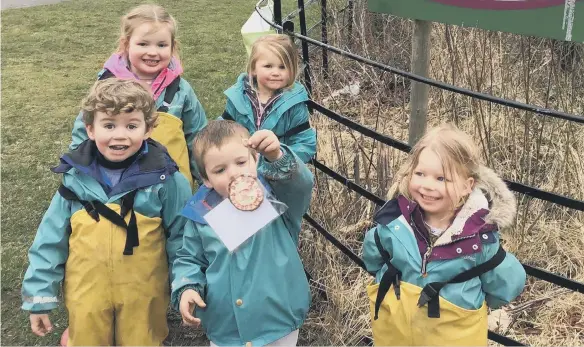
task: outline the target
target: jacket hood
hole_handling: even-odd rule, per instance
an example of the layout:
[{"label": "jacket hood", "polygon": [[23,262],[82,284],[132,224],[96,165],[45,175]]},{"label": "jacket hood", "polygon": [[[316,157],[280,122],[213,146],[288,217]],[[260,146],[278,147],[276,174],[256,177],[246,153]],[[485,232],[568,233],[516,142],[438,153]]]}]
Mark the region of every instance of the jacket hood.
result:
[{"label": "jacket hood", "polygon": [[479,178],[475,188],[477,188],[484,192],[489,203],[489,212],[485,217],[485,222],[498,225],[501,228],[506,228],[513,225],[515,218],[517,209],[515,196],[508,188],[505,182],[491,169],[482,165],[479,170]]},{"label": "jacket hood", "polygon": [[[106,192],[108,196],[112,196],[137,189],[163,182],[167,177],[178,171],[178,167],[172,159],[164,146],[151,139],[147,139],[143,144],[140,150],[141,152],[136,158],[124,171],[118,184]],[[81,175],[76,173],[70,177],[75,177],[72,181],[78,181],[80,176],[88,176],[99,183],[104,189],[106,185],[102,178],[102,173],[96,157],[98,151],[94,141],[90,140],[86,140],[80,144],[77,148],[65,154],[61,157],[59,165],[51,169],[55,173],[64,174],[75,168]]]},{"label": "jacket hood", "polygon": [[[513,224],[516,212],[516,203],[515,198],[502,179],[491,169],[481,166],[478,173],[478,178],[474,188],[463,205],[457,212],[451,224],[440,236],[436,241],[435,246],[443,245],[478,234],[509,227]],[[415,223],[419,229],[424,229],[423,214],[417,203],[400,194],[397,200],[399,207],[398,211],[404,216],[409,223]]]}]

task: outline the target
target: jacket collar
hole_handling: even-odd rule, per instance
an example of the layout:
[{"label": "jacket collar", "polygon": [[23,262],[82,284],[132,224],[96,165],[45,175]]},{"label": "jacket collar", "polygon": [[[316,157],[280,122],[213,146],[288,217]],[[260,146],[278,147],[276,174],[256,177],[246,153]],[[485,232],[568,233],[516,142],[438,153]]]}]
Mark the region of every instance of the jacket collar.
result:
[{"label": "jacket collar", "polygon": [[[482,251],[482,243],[490,243],[496,240],[493,234],[502,228],[509,228],[514,221],[516,210],[515,198],[502,179],[490,169],[484,166],[479,168],[475,188],[463,206],[457,213],[453,223],[436,241],[429,260],[444,259],[451,259]],[[389,201],[376,213],[375,220],[382,225],[387,225],[402,216],[418,246],[419,255],[422,256],[426,252],[427,246],[420,233],[413,229],[425,230],[422,213],[417,203],[401,195]],[[408,244],[409,237],[401,238],[404,234],[398,232],[397,237],[404,245]]]},{"label": "jacket collar", "polygon": [[[481,232],[491,231],[497,228],[495,225],[486,223],[484,218],[489,212],[489,205],[486,197],[480,188],[475,188],[468,197],[465,203],[456,213],[454,219],[450,225],[440,236],[436,241],[434,246],[439,246],[449,244],[457,241],[461,239],[472,237]],[[399,207],[402,213],[409,224],[421,231],[427,231],[425,224],[422,211],[417,203],[408,199],[401,194],[398,198]],[[421,237],[414,229],[415,238]]]},{"label": "jacket collar", "polygon": [[[170,157],[164,146],[151,139],[147,139],[143,144],[135,161],[128,166],[124,171],[118,184],[111,189],[107,195],[112,196],[163,182],[166,178],[175,173],[178,169],[177,165]],[[97,148],[94,141],[86,140],[79,145],[75,150],[69,152],[61,157],[59,165],[51,170],[56,173],[66,173],[72,169],[76,169],[82,174],[89,176],[99,182],[104,187],[108,186],[104,182],[100,168],[97,162]]]},{"label": "jacket collar", "polygon": [[[158,98],[168,85],[182,74],[183,70],[180,62],[177,58],[173,57],[170,62],[169,66],[163,69],[155,79],[150,86],[155,101]],[[125,57],[115,52],[105,63],[103,68],[108,70],[118,78],[123,79],[131,79],[140,80],[129,68],[129,63]]]},{"label": "jacket collar", "polygon": [[[299,83],[295,82],[292,88],[283,90],[281,95],[274,103],[271,108],[270,113],[264,116],[265,122],[266,122],[264,128],[271,129],[275,126],[281,115],[293,106],[299,103],[302,103],[308,100],[308,95],[305,88]],[[232,102],[238,113],[246,115],[250,122],[254,124],[254,117],[250,100],[245,94],[245,85],[248,80],[248,76],[247,73],[242,73],[238,78],[236,83],[224,92],[228,99]]]}]

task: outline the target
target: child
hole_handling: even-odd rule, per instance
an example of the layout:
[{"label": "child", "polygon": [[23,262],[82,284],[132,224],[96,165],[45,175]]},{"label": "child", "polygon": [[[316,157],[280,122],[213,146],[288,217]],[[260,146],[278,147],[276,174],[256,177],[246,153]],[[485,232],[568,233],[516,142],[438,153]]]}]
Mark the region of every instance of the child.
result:
[{"label": "child", "polygon": [[316,154],[316,133],[309,125],[309,114],[305,102],[309,99],[305,87],[295,81],[298,69],[298,58],[296,49],[292,41],[285,35],[272,34],[260,38],[254,42],[248,62],[247,72],[240,75],[236,83],[225,92],[227,99],[226,109],[221,118],[236,121],[248,129],[251,134],[261,129],[270,130],[277,135],[281,143],[286,144],[305,164]]},{"label": "child", "polygon": [[[248,131],[238,123],[224,120],[211,121],[195,138],[195,155],[204,184],[189,202],[189,205],[200,205],[212,209],[218,200],[228,196],[228,186],[233,179],[243,174],[249,174],[267,179],[267,189],[271,190],[275,197],[288,206],[287,211],[248,239],[233,252],[229,252],[202,216],[195,213],[182,213],[191,220],[186,224],[183,246],[179,251],[173,267],[173,277],[171,301],[173,306],[180,311],[185,324],[195,326],[202,325],[212,345],[252,346],[275,345],[291,346],[296,345],[299,327],[303,324],[310,305],[309,287],[297,249],[303,214],[308,210],[314,178],[308,168],[288,146],[280,144],[274,133],[269,130],[259,130],[250,137]],[[259,160],[256,151],[262,155]]]},{"label": "child", "polygon": [[[153,132],[151,137],[165,146],[173,159],[192,186],[197,174],[192,152],[192,142],[196,133],[206,125],[207,121],[205,113],[192,88],[187,81],[180,77],[183,71],[179,58],[176,38],[177,24],[173,17],[163,8],[157,5],[146,4],[136,7],[121,19],[121,34],[117,51],[106,62],[103,69],[99,74],[99,79],[114,77],[137,80],[149,85],[159,114],[158,125]],[[72,133],[73,140],[70,149],[74,149],[87,138],[81,113],[76,119]]]},{"label": "child", "polygon": [[502,180],[491,170],[479,164],[478,150],[467,134],[451,126],[441,126],[428,132],[414,147],[409,158],[398,173],[389,195],[394,199],[387,202],[375,216],[378,225],[366,234],[363,247],[363,256],[368,271],[375,276],[375,284],[369,285],[367,289],[370,300],[374,345],[487,345],[487,307],[497,308],[511,301],[520,294],[525,284],[526,274],[522,266],[516,258],[502,249],[499,244],[499,230],[512,225],[516,210],[515,199]]},{"label": "child", "polygon": [[43,218],[32,246],[29,251],[29,265],[22,285],[23,309],[30,311],[31,330],[41,337],[52,330],[48,313],[57,306],[60,283],[64,280],[63,286],[65,305],[68,311],[70,327],[68,345],[161,345],[168,333],[166,314],[169,302],[169,269],[181,244],[185,220],[179,213],[189,197],[190,186],[162,145],[149,139],[157,116],[154,101],[149,91],[136,81],[113,78],[96,82],[82,105],[83,118],[89,139],[61,158],[61,164],[52,171],[63,174],[62,183]]}]

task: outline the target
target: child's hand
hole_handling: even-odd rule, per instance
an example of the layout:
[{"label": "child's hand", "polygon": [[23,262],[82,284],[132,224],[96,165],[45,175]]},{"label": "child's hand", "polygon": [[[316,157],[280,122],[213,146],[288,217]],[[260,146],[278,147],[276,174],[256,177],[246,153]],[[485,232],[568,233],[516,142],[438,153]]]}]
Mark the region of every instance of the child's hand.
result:
[{"label": "child's hand", "polygon": [[188,326],[198,327],[202,321],[198,318],[194,317],[192,313],[193,313],[195,306],[206,307],[205,303],[200,296],[195,290],[191,289],[187,289],[182,293],[180,301],[179,308],[184,324]]},{"label": "child's hand", "polygon": [[31,313],[30,315],[31,329],[34,334],[40,336],[44,336],[48,333],[52,331],[52,325],[49,318],[48,314],[37,314]]},{"label": "child's hand", "polygon": [[276,135],[272,131],[263,129],[256,132],[248,139],[248,146],[256,150],[265,157],[268,161],[273,162],[281,158],[283,155],[282,151],[280,147],[280,143]]}]

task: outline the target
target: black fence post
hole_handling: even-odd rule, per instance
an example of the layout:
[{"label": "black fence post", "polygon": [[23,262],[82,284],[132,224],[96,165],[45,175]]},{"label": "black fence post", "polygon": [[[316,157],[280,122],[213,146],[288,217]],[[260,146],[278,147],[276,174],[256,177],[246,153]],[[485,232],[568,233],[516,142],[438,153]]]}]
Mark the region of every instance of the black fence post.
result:
[{"label": "black fence post", "polygon": [[[311,97],[312,95],[312,86],[310,72],[310,70],[308,44],[306,40],[302,40],[302,53],[304,69],[305,84],[308,92]],[[305,15],[304,0],[298,0],[298,4],[300,27],[301,35],[307,36],[306,16]]]},{"label": "black fence post", "polygon": [[290,40],[294,40],[294,38],[292,35],[292,34],[294,31],[294,22],[287,20],[282,25],[283,29],[283,33],[288,35],[290,39]]},{"label": "black fence post", "polygon": [[[323,43],[328,44],[327,20],[327,0],[321,0],[321,35]],[[322,50],[323,78],[328,79],[328,50],[324,48]]]},{"label": "black fence post", "polygon": [[274,5],[274,22],[278,25],[282,25],[282,11],[281,0],[275,0],[273,1]]}]

